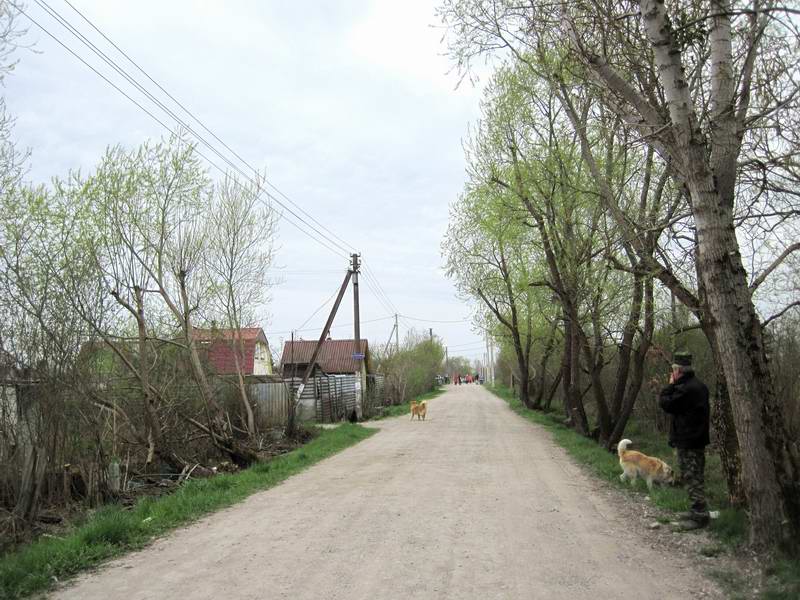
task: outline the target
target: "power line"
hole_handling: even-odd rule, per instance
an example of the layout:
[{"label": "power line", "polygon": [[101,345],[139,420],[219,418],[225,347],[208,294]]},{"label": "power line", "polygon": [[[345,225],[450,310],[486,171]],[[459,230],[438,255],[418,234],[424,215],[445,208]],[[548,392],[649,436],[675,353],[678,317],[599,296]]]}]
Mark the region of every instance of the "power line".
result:
[{"label": "power line", "polygon": [[364,270],[375,283],[378,288],[378,290],[381,294],[392,307],[396,313],[401,312],[397,308],[392,302],[378,279],[378,278],[369,266],[370,265],[364,265]]},{"label": "power line", "polygon": [[[317,327],[315,328],[295,329],[293,330],[268,332],[269,335],[280,335],[302,332],[321,331],[323,327]],[[389,315],[382,317],[361,321],[362,324],[372,323],[386,320],[393,319],[395,315]],[[331,326],[331,329],[346,327],[350,327],[354,324],[351,322]]]},{"label": "power line", "polygon": [[[90,41],[67,20],[43,0],[34,1],[56,20],[85,46],[143,94],[158,107],[174,119],[200,142],[207,147],[234,170],[254,185],[258,191],[260,185],[205,139],[131,76],[112,59]],[[92,71],[165,129],[174,135],[180,137],[176,132],[90,64],[70,47],[21,8],[19,12]],[[318,234],[325,242],[311,234],[287,217],[289,223],[330,251],[347,259],[347,248],[336,242],[309,223],[273,195],[263,191],[266,196],[290,213],[293,217]],[[224,174],[224,170],[195,147],[193,150],[215,168]],[[289,201],[318,224],[315,219],[278,190]],[[276,189],[271,183],[265,180],[266,184]],[[192,117],[208,130],[195,116]],[[341,249],[344,253],[337,251],[334,247]],[[233,180],[244,189],[240,182]],[[257,197],[262,193],[257,193]]]},{"label": "power line", "polygon": [[[187,114],[192,118],[207,132],[245,165],[256,173],[257,170],[212,131],[182,103],[178,100],[154,79],[136,62],[77,8],[69,0],[65,0],[66,4],[110,44],[148,79],[174,102]],[[282,191],[270,182],[266,180],[266,184],[313,221],[317,225],[328,233],[334,238],[344,244],[346,250],[350,251],[354,250],[351,245],[341,238],[297,204]]]},{"label": "power line", "polygon": [[419,318],[406,315],[400,315],[403,317],[415,321],[444,324],[459,324],[468,323],[471,321],[465,320],[439,320]]},{"label": "power line", "polygon": [[314,316],[334,298],[338,292],[338,289],[316,309],[303,323],[300,327],[295,330],[300,331]]},{"label": "power line", "polygon": [[399,311],[385,292],[377,278],[369,266],[362,263],[364,274],[367,279],[371,280],[376,297],[383,300],[384,304],[392,311],[399,314]]},{"label": "power line", "polygon": [[[233,170],[254,186],[256,199],[263,194],[290,214],[297,222],[283,215],[290,224],[331,252],[347,259],[354,247],[337,235],[264,177],[263,182],[309,219],[313,225],[272,194],[261,188],[260,182],[255,180],[176,113],[95,44],[67,19],[45,0],[34,0],[43,10],[114,71],[160,109],[169,116]],[[64,0],[70,8],[144,76],[231,154],[255,174],[256,169],[209,128],[190,110],[159,83],[69,0]],[[64,42],[20,8],[20,12],[46,34],[166,130],[176,136],[180,135],[88,62]],[[384,307],[398,314],[398,310],[373,272],[366,265],[365,270],[366,279],[377,299]],[[193,151],[224,175],[226,171],[194,146]],[[302,227],[299,222],[314,232],[316,236]],[[248,191],[239,181],[234,178],[236,184]],[[410,324],[403,318],[404,324],[411,329]]]},{"label": "power line", "polygon": [[396,306],[391,301],[374,273],[367,264],[365,266],[365,276],[373,281],[374,285],[377,290],[373,290],[373,292],[377,298],[384,298],[385,300],[384,306],[388,305],[398,316],[406,328],[410,330],[413,329],[413,325],[403,318]]},{"label": "power line", "polygon": [[380,295],[370,278],[365,272],[364,274],[365,276],[363,281],[367,284],[368,289],[369,289],[373,296],[383,308],[392,313],[396,313],[396,311],[392,305]]},{"label": "power line", "polygon": [[485,347],[485,344],[482,342],[474,342],[470,343],[455,345],[447,345],[448,349],[457,349],[462,348],[465,350],[472,348]]}]

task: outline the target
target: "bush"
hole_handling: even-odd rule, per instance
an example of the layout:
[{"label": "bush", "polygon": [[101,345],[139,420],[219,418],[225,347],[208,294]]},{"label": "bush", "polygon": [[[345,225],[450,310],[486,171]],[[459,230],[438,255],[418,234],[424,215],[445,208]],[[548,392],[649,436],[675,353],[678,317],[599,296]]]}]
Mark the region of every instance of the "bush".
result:
[{"label": "bush", "polygon": [[390,404],[400,404],[410,399],[436,389],[436,376],[441,369],[444,357],[444,348],[437,338],[430,339],[417,335],[412,332],[406,339],[404,346],[400,351],[391,352],[384,356],[378,358],[378,370],[385,375],[386,395]]}]

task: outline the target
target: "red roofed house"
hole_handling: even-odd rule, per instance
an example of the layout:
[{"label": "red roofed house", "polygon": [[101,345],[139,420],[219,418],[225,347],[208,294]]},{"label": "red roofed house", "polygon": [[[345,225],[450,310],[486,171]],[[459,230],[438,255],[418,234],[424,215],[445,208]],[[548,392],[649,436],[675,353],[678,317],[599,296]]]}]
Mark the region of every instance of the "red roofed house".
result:
[{"label": "red roofed house", "polygon": [[273,365],[267,339],[262,328],[258,327],[242,328],[238,333],[232,329],[194,329],[194,336],[204,350],[209,364],[217,374],[225,375],[237,373],[234,351],[235,345],[241,338],[242,348],[242,374],[247,375],[273,375]]}]

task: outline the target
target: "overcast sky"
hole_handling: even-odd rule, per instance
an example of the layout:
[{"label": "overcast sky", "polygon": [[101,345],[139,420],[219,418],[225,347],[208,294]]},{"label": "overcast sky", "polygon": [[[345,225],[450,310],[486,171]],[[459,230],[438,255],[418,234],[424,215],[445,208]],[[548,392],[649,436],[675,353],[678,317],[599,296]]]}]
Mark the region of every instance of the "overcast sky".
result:
[{"label": "overcast sky", "polygon": [[[432,0],[338,0],[334,2],[234,1],[229,2],[72,0],[74,6],[251,165],[265,169],[271,183],[361,254],[392,303],[402,315],[435,321],[465,321],[456,324],[401,319],[401,336],[411,326],[427,332],[429,325],[451,349],[450,355],[482,356],[481,337],[470,329],[469,307],[460,301],[441,269],[440,244],[447,225],[449,206],[461,189],[465,178],[462,142],[469,124],[478,118],[480,90],[467,84],[456,89],[457,77],[444,53]],[[16,117],[15,140],[31,150],[30,179],[41,182],[74,169],[90,170],[97,163],[106,146],[119,143],[131,147],[163,135],[165,130],[24,17],[18,21],[29,30],[24,41],[34,49],[18,51],[19,64],[4,89],[9,112]],[[299,327],[339,288],[347,260],[320,246],[283,219],[279,225],[276,275],[283,281],[273,291],[264,326],[273,347]],[[373,284],[361,278],[362,335],[374,345],[386,343],[395,311],[377,301]],[[138,99],[143,97],[101,63],[33,0],[24,9],[39,23]],[[140,79],[146,81],[63,0],[47,0],[51,6]],[[349,292],[335,323],[334,338],[352,338],[352,300]],[[304,326],[322,328],[330,303]],[[306,330],[299,334],[310,340],[320,333]],[[170,127],[176,122],[159,114]]]}]

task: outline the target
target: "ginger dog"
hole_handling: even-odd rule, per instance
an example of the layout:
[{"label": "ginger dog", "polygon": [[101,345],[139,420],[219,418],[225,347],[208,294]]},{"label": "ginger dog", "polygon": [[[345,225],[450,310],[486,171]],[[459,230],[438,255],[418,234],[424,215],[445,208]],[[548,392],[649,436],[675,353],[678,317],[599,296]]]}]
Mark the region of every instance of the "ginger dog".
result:
[{"label": "ginger dog", "polygon": [[419,420],[425,420],[427,409],[427,401],[418,402],[412,400],[410,404],[411,412],[411,420],[413,420],[415,415],[417,416]]},{"label": "ginger dog", "polygon": [[619,462],[624,472],[619,476],[621,481],[629,480],[632,486],[639,476],[646,481],[648,490],[652,490],[653,482],[674,484],[675,476],[670,466],[660,459],[648,456],[638,451],[627,450],[627,446],[633,443],[628,439],[624,439],[618,443]]}]

